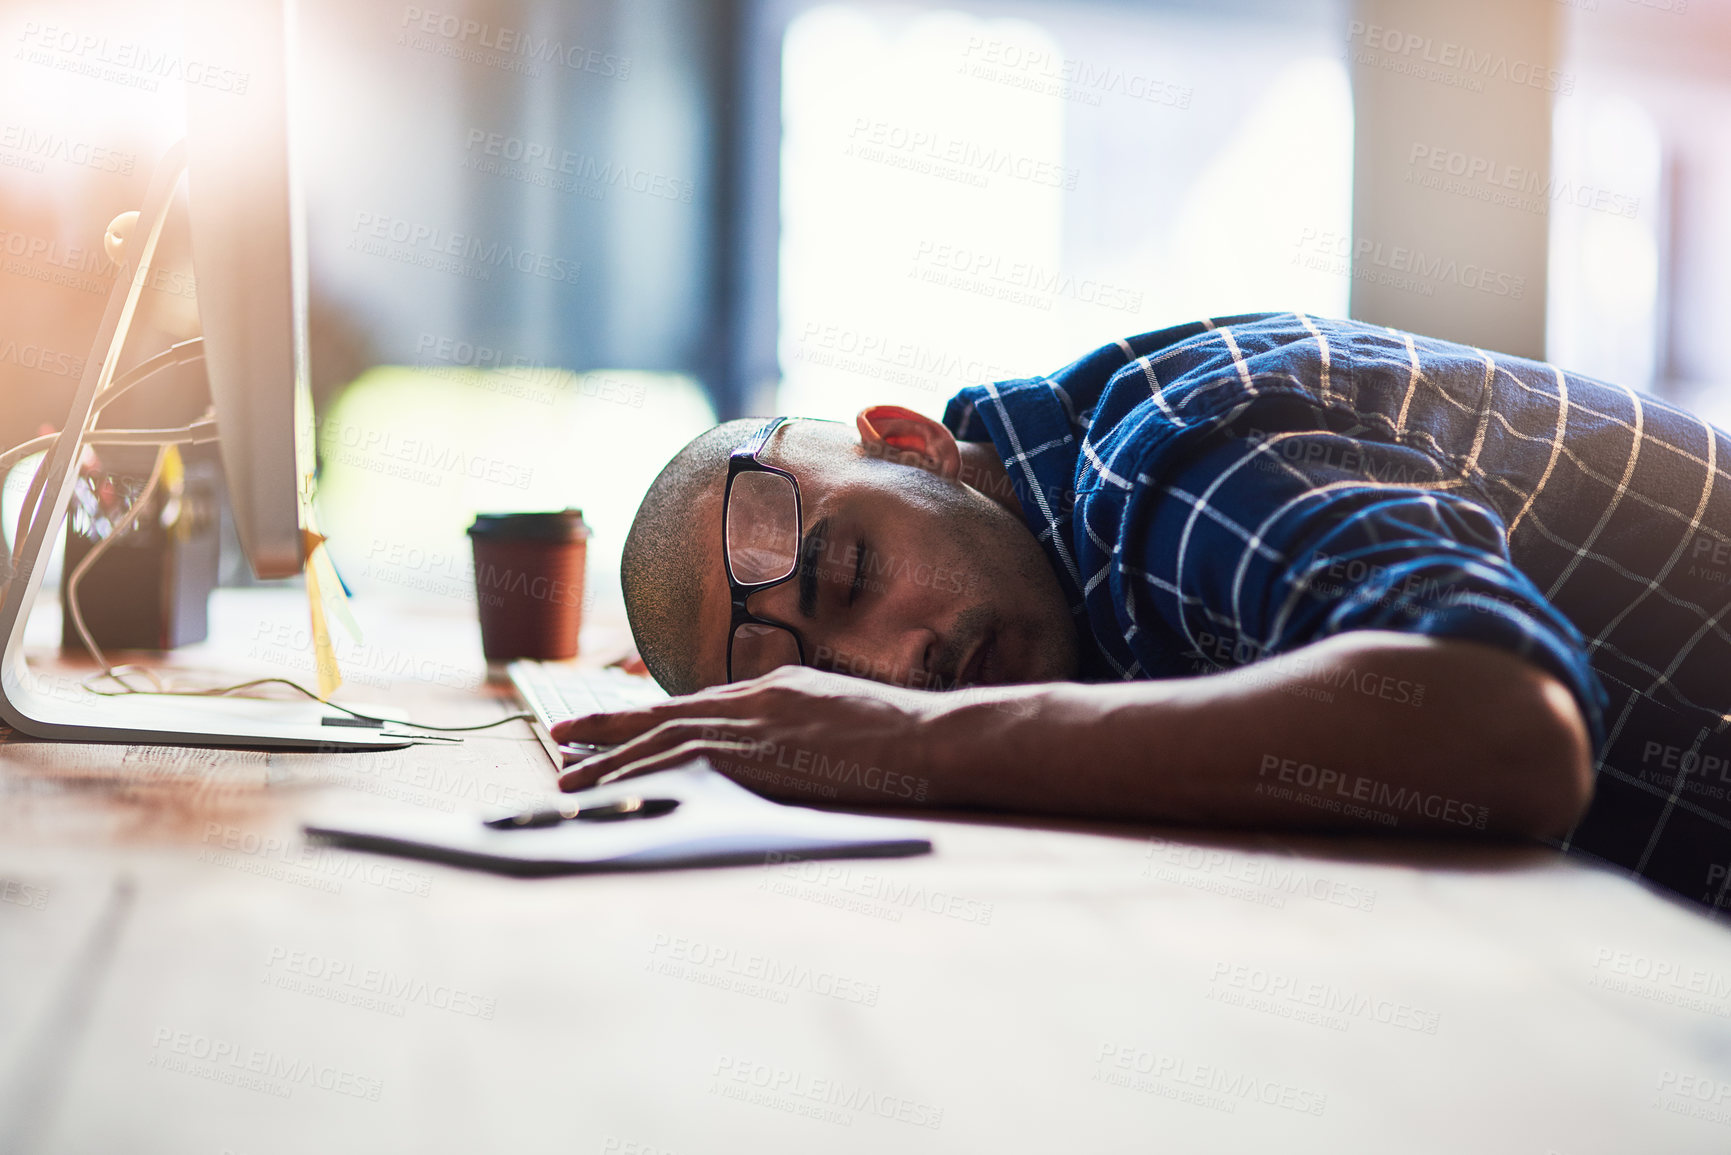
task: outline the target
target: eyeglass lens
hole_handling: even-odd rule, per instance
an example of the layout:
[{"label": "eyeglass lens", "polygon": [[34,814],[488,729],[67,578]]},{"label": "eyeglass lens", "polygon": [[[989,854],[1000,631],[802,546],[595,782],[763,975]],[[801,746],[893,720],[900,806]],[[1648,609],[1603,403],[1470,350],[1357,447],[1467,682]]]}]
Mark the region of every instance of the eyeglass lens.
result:
[{"label": "eyeglass lens", "polygon": [[[795,572],[799,542],[798,509],[793,482],[777,474],[755,471],[735,475],[728,503],[725,536],[728,562],[737,583],[750,584],[781,580]],[[736,629],[732,641],[732,676],[736,681],[758,676],[780,666],[799,663],[800,655],[796,639],[784,628],[758,623],[744,623]]]}]

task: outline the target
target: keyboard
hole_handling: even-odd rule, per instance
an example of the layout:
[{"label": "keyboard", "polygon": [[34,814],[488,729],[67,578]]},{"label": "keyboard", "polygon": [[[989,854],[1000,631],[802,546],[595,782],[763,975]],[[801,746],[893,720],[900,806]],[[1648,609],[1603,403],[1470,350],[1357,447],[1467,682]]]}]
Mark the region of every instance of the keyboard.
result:
[{"label": "keyboard", "polygon": [[[557,769],[563,769],[564,760],[560,747],[551,737],[550,728],[554,722],[579,715],[636,708],[667,699],[667,695],[650,678],[627,674],[617,669],[581,668],[568,663],[519,660],[507,665],[508,675],[521,702],[537,719],[533,729]],[[606,747],[577,746],[573,749],[600,751]]]}]

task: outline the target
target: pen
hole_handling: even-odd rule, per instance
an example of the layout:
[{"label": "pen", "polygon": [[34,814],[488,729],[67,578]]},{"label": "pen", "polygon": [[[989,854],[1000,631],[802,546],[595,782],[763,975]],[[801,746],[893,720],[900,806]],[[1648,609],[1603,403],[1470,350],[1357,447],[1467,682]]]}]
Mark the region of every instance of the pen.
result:
[{"label": "pen", "polygon": [[593,804],[568,803],[509,814],[483,820],[483,824],[489,828],[506,830],[548,827],[572,820],[603,821],[658,817],[671,812],[679,806],[679,800],[670,798],[646,798],[632,796],[607,803]]}]

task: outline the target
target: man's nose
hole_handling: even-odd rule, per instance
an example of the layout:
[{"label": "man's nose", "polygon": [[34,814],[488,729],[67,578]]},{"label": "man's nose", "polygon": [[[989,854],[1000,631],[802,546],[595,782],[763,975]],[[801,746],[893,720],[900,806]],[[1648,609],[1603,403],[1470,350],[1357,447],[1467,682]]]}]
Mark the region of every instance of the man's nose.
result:
[{"label": "man's nose", "polygon": [[929,655],[936,652],[939,642],[937,633],[926,626],[890,627],[884,624],[863,623],[860,629],[821,631],[807,641],[813,651],[808,657],[809,664],[835,672],[913,688],[927,688]]}]

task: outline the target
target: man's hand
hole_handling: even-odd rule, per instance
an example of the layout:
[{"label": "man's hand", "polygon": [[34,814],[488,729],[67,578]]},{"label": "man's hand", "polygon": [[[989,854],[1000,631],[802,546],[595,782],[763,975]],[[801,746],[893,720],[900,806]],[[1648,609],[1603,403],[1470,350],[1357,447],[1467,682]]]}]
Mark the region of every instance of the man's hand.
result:
[{"label": "man's hand", "polygon": [[551,730],[556,741],[619,746],[571,767],[560,778],[561,789],[570,791],[672,767],[698,755],[707,756],[718,770],[760,794],[789,801],[830,802],[869,806],[932,803],[946,797],[945,784],[953,758],[935,723],[963,701],[955,694],[900,688],[803,667],[783,667],[757,679],[709,689],[639,710],[586,716],[558,723]]}]

